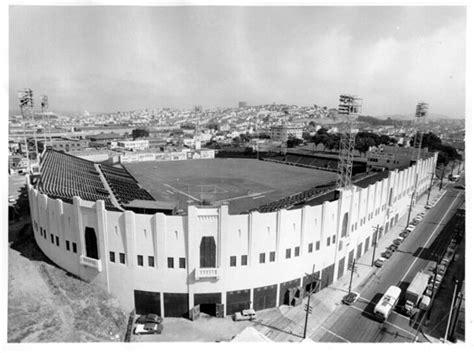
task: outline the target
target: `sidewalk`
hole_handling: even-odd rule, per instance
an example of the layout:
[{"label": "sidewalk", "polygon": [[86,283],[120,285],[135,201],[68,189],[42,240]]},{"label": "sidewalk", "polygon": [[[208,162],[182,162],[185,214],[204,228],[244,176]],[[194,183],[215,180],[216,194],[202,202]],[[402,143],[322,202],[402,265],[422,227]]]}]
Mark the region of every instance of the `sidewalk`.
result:
[{"label": "sidewalk", "polygon": [[[305,297],[304,304],[296,307],[284,306],[259,312],[258,322],[254,327],[274,341],[291,342],[299,342],[303,340],[305,314],[304,307],[308,299]],[[325,331],[320,329],[331,317],[338,307],[342,304],[341,300],[348,291],[351,271],[347,271],[340,279],[311,297],[312,314],[308,316],[307,337],[317,341],[324,335]],[[353,290],[358,291],[366,285],[376,273],[377,268],[371,266],[373,251],[373,246],[357,261],[357,274],[354,273],[352,284]],[[406,226],[408,211],[389,231],[378,240],[377,249],[375,253],[376,260]],[[412,219],[420,212],[426,212],[425,208],[427,197],[427,191],[417,201],[410,215]],[[430,202],[435,202],[446,192],[445,187],[439,192],[439,185],[433,185],[430,195]]]}]

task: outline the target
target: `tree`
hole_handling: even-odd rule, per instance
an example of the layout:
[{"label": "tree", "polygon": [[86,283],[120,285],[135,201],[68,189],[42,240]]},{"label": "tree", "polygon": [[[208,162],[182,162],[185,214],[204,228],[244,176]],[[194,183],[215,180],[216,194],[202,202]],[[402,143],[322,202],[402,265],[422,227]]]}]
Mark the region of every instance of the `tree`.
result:
[{"label": "tree", "polygon": [[[460,159],[461,157],[457,150],[452,146],[443,144],[441,139],[436,135],[431,132],[423,134],[422,142],[422,148],[427,148],[431,152],[438,151],[438,164],[445,164],[449,162],[449,160],[456,159]],[[411,138],[410,145],[413,146],[414,144],[414,137]]]},{"label": "tree", "polygon": [[287,146],[288,148],[292,148],[301,145],[303,142],[303,140],[291,135],[290,135],[287,141]]},{"label": "tree", "polygon": [[145,129],[135,129],[133,130],[132,131],[132,136],[134,140],[138,138],[147,137],[149,136],[149,131]]}]

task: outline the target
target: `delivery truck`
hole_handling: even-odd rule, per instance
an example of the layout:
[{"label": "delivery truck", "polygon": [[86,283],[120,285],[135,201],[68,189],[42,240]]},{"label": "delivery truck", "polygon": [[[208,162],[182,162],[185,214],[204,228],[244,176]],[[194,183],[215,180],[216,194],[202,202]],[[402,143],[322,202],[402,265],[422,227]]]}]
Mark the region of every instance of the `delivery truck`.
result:
[{"label": "delivery truck", "polygon": [[429,274],[422,272],[418,272],[410,284],[406,291],[405,296],[405,301],[404,310],[407,315],[411,315],[415,309],[418,305],[429,282],[430,276]]}]

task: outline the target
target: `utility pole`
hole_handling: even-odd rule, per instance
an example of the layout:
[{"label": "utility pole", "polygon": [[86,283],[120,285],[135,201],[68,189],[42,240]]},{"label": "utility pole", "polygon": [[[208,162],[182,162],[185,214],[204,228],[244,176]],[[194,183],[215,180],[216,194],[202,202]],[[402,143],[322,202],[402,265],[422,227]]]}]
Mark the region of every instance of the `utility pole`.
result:
[{"label": "utility pole", "polygon": [[[371,266],[373,266],[374,265],[375,255],[376,250],[378,241],[379,229],[380,226],[378,224],[376,227],[372,227],[375,228],[375,236],[373,252]],[[352,280],[352,277],[351,278]]]},{"label": "utility pole", "polygon": [[460,175],[461,170],[462,158],[459,162],[458,169],[458,173],[456,173]]},{"label": "utility pole", "polygon": [[[314,289],[311,289],[309,293],[307,303],[305,307],[306,314],[305,319],[304,328],[303,339],[307,338],[306,337],[307,327],[308,317],[309,315],[312,311],[312,309],[310,305],[311,296],[314,291]],[[315,266],[313,263],[313,266],[311,276],[310,289],[312,285],[312,284],[315,280],[320,282],[320,280],[314,278],[315,270]]]},{"label": "utility pole", "polygon": [[455,283],[453,296],[450,309],[447,326],[446,329],[444,339],[444,343],[446,343],[450,325],[451,321],[452,313],[454,304],[456,297],[458,281],[456,280],[455,279]]},{"label": "utility pole", "polygon": [[426,205],[428,205],[429,201],[430,195],[431,190],[434,177],[435,173],[434,171],[433,173],[432,171],[430,184],[427,197]]},{"label": "utility pole", "polygon": [[441,178],[439,190],[441,191],[443,182],[444,176],[446,165],[447,164],[443,164],[443,169]]},{"label": "utility pole", "polygon": [[355,261],[355,257],[353,260],[353,262],[351,266],[351,274],[349,286],[349,295],[351,292],[352,286],[353,274],[356,268],[355,263],[356,265]]},{"label": "utility pole", "polygon": [[415,188],[412,194],[410,201],[409,210],[408,214],[407,223],[406,227],[408,227],[410,222],[410,219],[412,208],[413,207],[415,202],[416,202],[415,198],[416,190],[417,192],[416,188],[418,179],[418,174],[416,174],[415,184]]},{"label": "utility pole", "polygon": [[456,313],[453,319],[453,323],[451,331],[449,335],[450,338],[453,339],[454,334],[458,320],[459,314],[464,297],[462,292],[458,296],[458,303]]}]

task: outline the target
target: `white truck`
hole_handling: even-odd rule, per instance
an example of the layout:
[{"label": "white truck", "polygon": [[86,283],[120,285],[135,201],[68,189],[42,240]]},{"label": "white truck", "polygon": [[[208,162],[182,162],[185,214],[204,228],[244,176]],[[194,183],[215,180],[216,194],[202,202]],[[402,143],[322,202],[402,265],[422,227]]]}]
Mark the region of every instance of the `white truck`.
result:
[{"label": "white truck", "polygon": [[397,304],[400,297],[401,291],[400,287],[394,286],[390,286],[384,295],[379,301],[376,305],[374,309],[374,313],[377,320],[382,321],[386,321]]},{"label": "white truck", "polygon": [[404,309],[406,314],[411,315],[414,310],[418,305],[429,282],[430,276],[429,274],[422,272],[418,272],[410,284],[406,291],[405,296],[405,302]]}]

